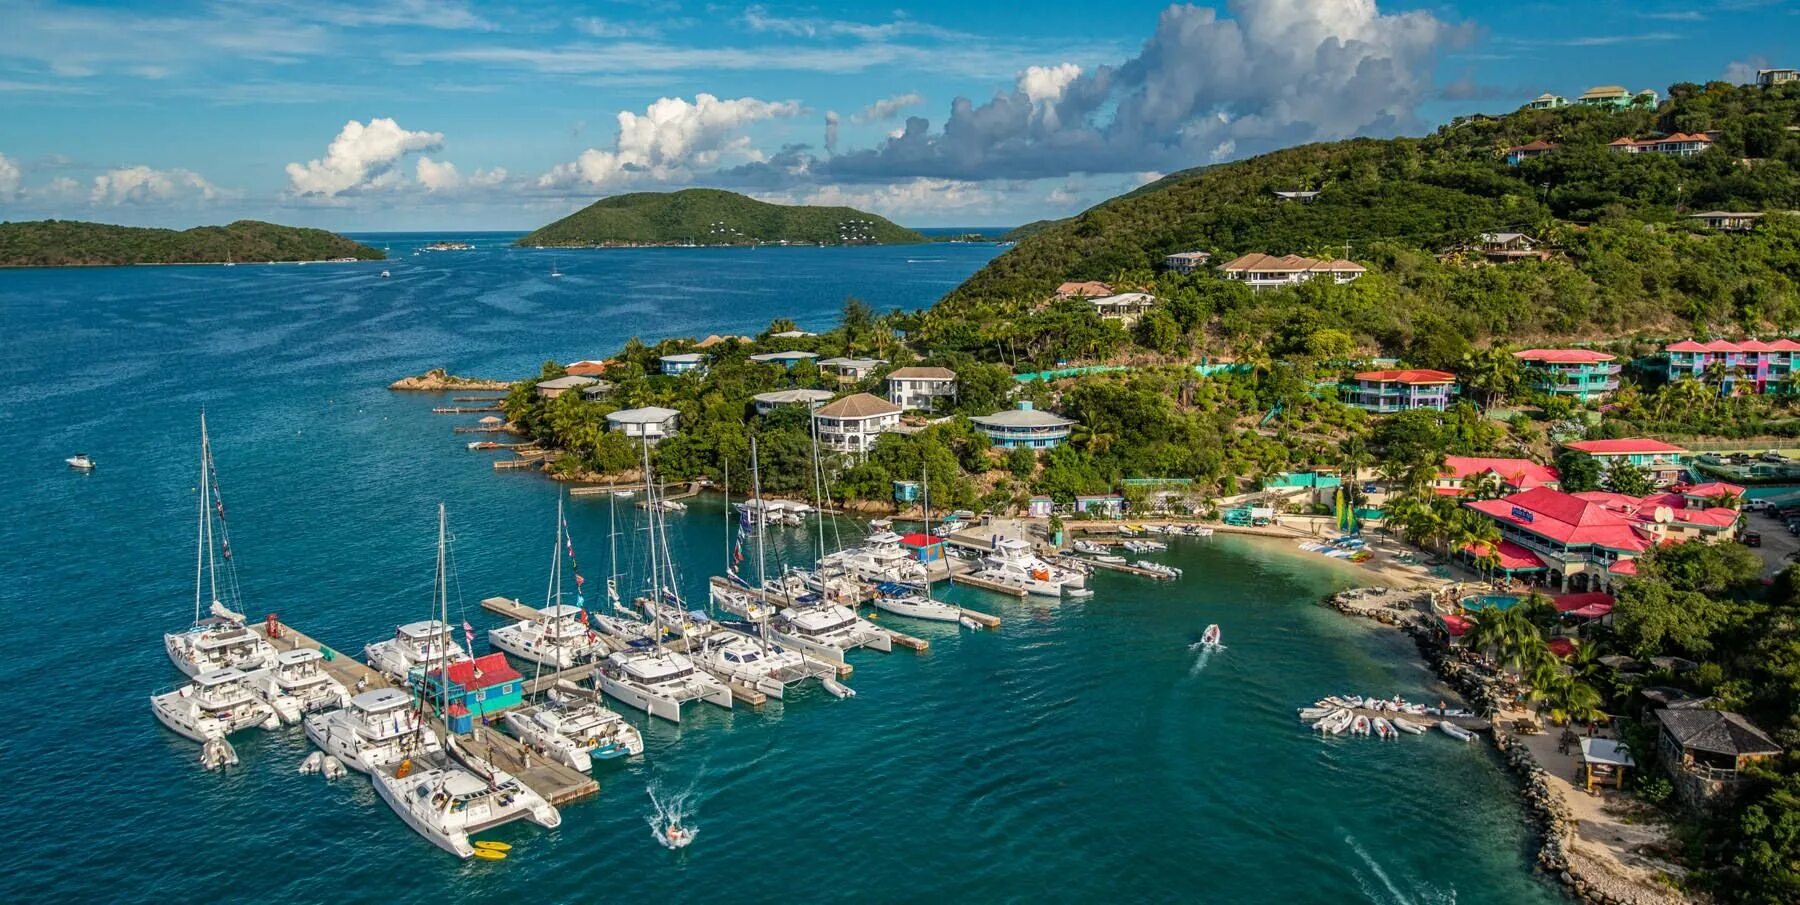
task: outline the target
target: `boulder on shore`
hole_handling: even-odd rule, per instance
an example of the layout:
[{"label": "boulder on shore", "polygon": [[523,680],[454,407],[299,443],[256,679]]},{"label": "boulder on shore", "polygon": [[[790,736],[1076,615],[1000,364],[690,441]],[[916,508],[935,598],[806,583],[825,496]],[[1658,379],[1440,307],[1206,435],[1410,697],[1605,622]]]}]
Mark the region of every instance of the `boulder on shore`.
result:
[{"label": "boulder on shore", "polygon": [[433,368],[423,374],[400,379],[389,385],[389,390],[402,391],[431,391],[464,390],[502,391],[511,389],[509,382],[487,379],[463,377],[451,375],[443,368]]}]

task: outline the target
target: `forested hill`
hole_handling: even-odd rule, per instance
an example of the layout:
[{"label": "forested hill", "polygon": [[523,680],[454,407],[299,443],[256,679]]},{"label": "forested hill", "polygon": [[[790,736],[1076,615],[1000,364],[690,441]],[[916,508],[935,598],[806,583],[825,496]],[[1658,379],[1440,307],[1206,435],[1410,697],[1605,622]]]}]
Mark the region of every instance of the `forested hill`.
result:
[{"label": "forested hill", "polygon": [[349,258],[376,260],[384,258],[383,252],[328,231],[243,220],[224,226],[208,226],[182,230],[130,227],[78,221],[49,220],[0,224],[0,266],[60,266],[291,261],[310,261]]},{"label": "forested hill", "polygon": [[[1582,107],[1461,118],[1426,137],[1314,144],[1176,174],[1063,221],[1033,226],[1017,245],[966,281],[923,318],[953,345],[992,349],[1012,342],[985,325],[1025,317],[1063,280],[1106,280],[1179,298],[1170,311],[1178,337],[1164,323],[1150,345],[1297,341],[1293,330],[1328,328],[1349,332],[1359,346],[1406,355],[1421,332],[1446,330],[1467,341],[1613,335],[1644,328],[1765,329],[1800,325],[1800,218],[1772,216],[1750,234],[1720,235],[1683,215],[1704,210],[1789,211],[1800,207],[1800,84],[1770,88],[1677,84],[1657,109],[1616,110]],[[1213,275],[1178,278],[1157,269],[1165,254],[1196,249],[1210,251],[1216,265],[1248,251],[1352,259],[1371,268],[1369,275],[1347,286],[1264,293],[1252,307]],[[1526,232],[1557,253],[1551,262],[1473,269],[1439,261],[1439,254],[1474,243],[1483,232]],[[1690,157],[1609,150],[1614,140],[1716,130],[1715,147]],[[1505,149],[1540,140],[1559,146],[1552,152],[1509,166]],[[1274,191],[1319,191],[1312,203],[1281,200]]]},{"label": "forested hill", "polygon": [[618,244],[680,244],[723,245],[768,243],[839,244],[897,244],[926,242],[925,236],[876,215],[852,208],[779,205],[716,189],[690,189],[666,193],[635,193],[608,197],[523,237],[518,245],[579,246]]}]

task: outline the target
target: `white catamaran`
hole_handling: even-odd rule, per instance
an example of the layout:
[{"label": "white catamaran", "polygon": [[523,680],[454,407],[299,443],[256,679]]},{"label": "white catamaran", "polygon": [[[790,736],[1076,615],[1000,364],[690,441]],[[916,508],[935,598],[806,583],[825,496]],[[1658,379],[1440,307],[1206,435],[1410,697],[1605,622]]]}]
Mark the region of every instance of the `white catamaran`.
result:
[{"label": "white catamaran", "polygon": [[526,743],[546,752],[557,761],[583,772],[591,770],[593,758],[610,759],[643,754],[644,742],[638,729],[625,721],[620,714],[603,706],[596,700],[584,700],[572,693],[560,694],[553,690],[546,701],[520,710],[509,711],[503,718],[504,724],[510,733]]},{"label": "white catamaran", "polygon": [[[277,652],[267,640],[245,626],[222,497],[219,491],[204,411],[201,415],[201,463],[198,490],[198,531],[197,535],[194,622],[184,631],[165,634],[165,649],[179,670],[191,677],[227,668],[253,670],[274,664]],[[224,581],[223,591],[231,600],[231,607],[221,601],[221,577]],[[210,588],[210,604],[203,614],[203,600]]]},{"label": "white catamaran", "polygon": [[345,687],[325,670],[323,653],[313,648],[297,648],[279,653],[275,665],[251,672],[248,676],[253,691],[273,708],[284,724],[298,724],[305,714],[349,706],[350,695]]},{"label": "white catamaran", "polygon": [[1041,596],[1060,597],[1067,592],[1085,590],[1086,578],[1084,573],[1049,563],[1036,555],[1027,541],[1004,537],[997,537],[993,539],[992,552],[982,559],[982,567],[972,574],[1004,583],[1023,587],[1028,593]]},{"label": "white catamaran", "polygon": [[256,696],[250,687],[247,675],[237,669],[227,668],[204,673],[178,687],[152,695],[150,699],[154,714],[166,727],[194,741],[204,743],[253,727],[275,728],[279,723],[272,708]]},{"label": "white catamaran", "polygon": [[345,708],[309,715],[302,720],[305,734],[314,745],[359,772],[370,773],[377,767],[396,763],[408,757],[442,750],[439,738],[423,719],[409,692],[394,688],[379,688],[356,694]]},{"label": "white catamaran", "polygon": [[472,659],[455,640],[452,627],[444,620],[433,619],[404,624],[398,627],[393,638],[367,645],[364,652],[366,661],[369,666],[400,682],[408,682],[412,672],[442,661],[452,663]]},{"label": "white catamaran", "polygon": [[588,626],[588,612],[580,605],[582,578],[577,570],[576,593],[578,605],[564,604],[563,559],[566,551],[572,566],[575,562],[572,542],[569,538],[562,501],[559,497],[552,565],[544,607],[538,611],[538,618],[525,620],[490,630],[488,635],[491,646],[527,661],[561,670],[598,658],[607,652],[599,634]]}]

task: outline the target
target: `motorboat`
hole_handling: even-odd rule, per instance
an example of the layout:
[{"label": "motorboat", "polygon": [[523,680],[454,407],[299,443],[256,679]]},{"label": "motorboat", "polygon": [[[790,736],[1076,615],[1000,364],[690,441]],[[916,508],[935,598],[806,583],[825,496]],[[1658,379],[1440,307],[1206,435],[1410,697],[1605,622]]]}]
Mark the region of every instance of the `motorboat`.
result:
[{"label": "motorboat", "polygon": [[1031,595],[1061,597],[1065,589],[1077,589],[1086,587],[1086,575],[1080,571],[1051,564],[1036,555],[1027,541],[1013,538],[995,538],[992,553],[982,559],[980,568],[974,572],[975,576],[1021,586]]},{"label": "motorboat", "polygon": [[189,676],[230,668],[248,671],[263,669],[276,662],[277,652],[266,638],[245,626],[241,616],[226,609],[221,603],[215,602],[212,609],[213,615],[198,620],[186,630],[165,634],[165,649],[175,666]]},{"label": "motorboat", "polygon": [[722,630],[713,632],[696,655],[701,666],[708,672],[727,682],[736,682],[778,699],[784,698],[786,689],[816,675],[820,670],[813,667],[799,650],[784,647],[738,631]]},{"label": "motorboat", "polygon": [[410,694],[397,688],[378,688],[356,694],[345,708],[305,716],[302,723],[306,736],[315,746],[359,772],[368,773],[379,767],[397,763],[407,757],[442,751],[438,735],[423,720]]},{"label": "motorboat", "polygon": [[594,701],[555,697],[544,703],[506,713],[502,721],[509,733],[561,763],[582,772],[591,771],[593,758],[608,759],[643,754],[644,742],[637,728],[624,721],[621,715]]},{"label": "motorboat", "polygon": [[1105,555],[1108,551],[1108,546],[1086,540],[1075,540],[1072,544],[1072,548],[1077,552],[1090,555]]},{"label": "motorboat", "polygon": [[78,453],[65,459],[66,464],[70,467],[77,470],[88,471],[95,469],[96,464],[88,454],[84,453]]},{"label": "motorboat", "polygon": [[1476,738],[1474,733],[1447,719],[1439,721],[1438,728],[1444,733],[1463,742],[1471,742]]},{"label": "motorboat", "polygon": [[202,745],[199,759],[203,769],[210,771],[218,771],[238,765],[240,761],[235,749],[224,736],[207,739]]},{"label": "motorboat", "polygon": [[527,661],[558,669],[566,669],[599,657],[606,652],[599,633],[590,628],[586,611],[580,607],[564,604],[553,604],[538,610],[538,618],[525,620],[488,630],[489,646]]},{"label": "motorboat", "polygon": [[1366,715],[1356,714],[1351,724],[1351,734],[1358,736],[1366,736],[1370,734],[1371,730],[1371,721]]},{"label": "motorboat", "polygon": [[413,671],[431,664],[459,662],[472,659],[454,639],[451,627],[444,621],[433,619],[400,625],[392,638],[366,645],[364,654],[367,665],[401,682],[406,682]]},{"label": "motorboat", "polygon": [[679,723],[683,705],[691,701],[703,700],[726,709],[732,709],[733,697],[729,688],[712,675],[699,669],[687,655],[661,647],[655,642],[634,642],[632,648],[612,654],[603,661],[597,679],[604,693],[648,714]]},{"label": "motorboat", "polygon": [[239,670],[228,668],[202,673],[190,682],[152,695],[149,701],[158,720],[173,731],[191,740],[203,743],[252,727],[276,728],[279,722],[272,707],[257,697],[250,687],[247,674]]},{"label": "motorboat", "polygon": [[298,724],[305,714],[348,706],[351,698],[346,688],[325,669],[323,654],[318,650],[310,648],[297,648],[277,654],[275,665],[248,673],[248,677],[253,691],[273,708],[284,724]]},{"label": "motorboat", "polygon": [[551,830],[561,825],[561,813],[533,790],[497,767],[455,747],[452,741],[450,749],[411,757],[376,768],[371,775],[377,792],[407,825],[436,845],[465,860],[475,854],[469,835],[525,818]]},{"label": "motorboat", "polygon": [[769,623],[772,636],[776,641],[799,649],[832,663],[843,664],[846,650],[861,647],[867,647],[884,652],[891,651],[892,638],[877,626],[859,616],[850,607],[839,604],[818,604],[810,606],[782,608]]},{"label": "motorboat", "polygon": [[917,587],[929,581],[925,565],[901,545],[901,536],[884,529],[868,536],[860,546],[851,547],[828,555],[820,560],[821,567],[835,566],[847,573],[870,582],[900,584]]},{"label": "motorboat", "polygon": [[1180,568],[1147,560],[1139,560],[1130,564],[1136,568],[1144,571],[1171,578],[1178,578],[1183,574]]},{"label": "motorboat", "polygon": [[1349,709],[1338,709],[1313,724],[1313,729],[1330,735],[1337,735],[1341,734],[1350,727],[1354,719],[1354,715]]},{"label": "motorboat", "polygon": [[1391,740],[1397,737],[1397,731],[1391,721],[1385,717],[1377,717],[1372,721],[1375,735],[1384,740]]},{"label": "motorboat", "polygon": [[1222,635],[1220,627],[1216,624],[1209,624],[1203,632],[1200,641],[1201,644],[1208,647],[1222,647],[1221,640]]},{"label": "motorboat", "polygon": [[391,275],[388,270],[383,270],[380,274],[380,278],[384,279],[388,279]]},{"label": "motorboat", "polygon": [[1390,718],[1390,721],[1398,731],[1414,735],[1420,735],[1424,734],[1428,731],[1427,727],[1410,721],[1398,716]]}]

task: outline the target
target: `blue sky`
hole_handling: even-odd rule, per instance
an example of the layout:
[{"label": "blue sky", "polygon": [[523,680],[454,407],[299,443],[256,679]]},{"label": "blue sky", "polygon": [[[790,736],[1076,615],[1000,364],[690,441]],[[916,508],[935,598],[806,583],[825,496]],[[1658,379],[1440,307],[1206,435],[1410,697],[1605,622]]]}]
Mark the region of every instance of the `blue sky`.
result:
[{"label": "blue sky", "polygon": [[1546,89],[1569,96],[1596,82],[1662,90],[1675,81],[1744,80],[1757,66],[1800,66],[1800,3],[1751,0],[1572,0],[1563,3],[1383,2],[1372,0],[1235,0],[1211,6],[1146,2],[819,4],[622,0],[609,3],[462,3],[455,0],[247,0],[150,4],[0,0],[0,219],[62,218],[177,227],[249,217],[344,230],[531,228],[608,194],[712,184],[776,201],[857,204],[911,225],[1003,225],[1069,214],[1167,172],[1312,140],[1422,132],[1458,113],[1508,110]]}]

